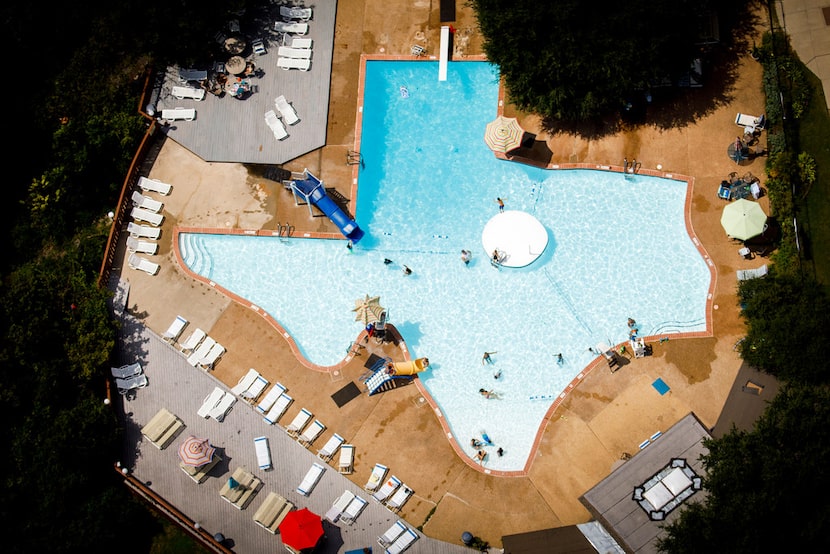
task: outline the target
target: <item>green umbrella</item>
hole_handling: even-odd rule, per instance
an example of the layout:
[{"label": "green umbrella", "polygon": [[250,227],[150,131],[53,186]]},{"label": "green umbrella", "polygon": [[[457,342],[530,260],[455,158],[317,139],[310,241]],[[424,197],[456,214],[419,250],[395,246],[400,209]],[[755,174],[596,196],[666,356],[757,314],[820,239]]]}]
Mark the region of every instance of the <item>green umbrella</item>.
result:
[{"label": "green umbrella", "polygon": [[747,240],[763,233],[766,228],[767,216],[759,204],[745,199],[739,199],[734,202],[726,206],[723,210],[721,220],[721,225],[730,237],[741,240]]}]

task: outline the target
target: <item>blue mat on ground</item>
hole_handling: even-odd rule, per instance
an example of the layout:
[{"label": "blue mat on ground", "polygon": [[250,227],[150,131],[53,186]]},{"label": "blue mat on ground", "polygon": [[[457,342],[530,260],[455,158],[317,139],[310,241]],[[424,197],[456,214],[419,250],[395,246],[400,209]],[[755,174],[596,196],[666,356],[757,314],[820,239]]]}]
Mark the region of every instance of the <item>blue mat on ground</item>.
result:
[{"label": "blue mat on ground", "polygon": [[661,396],[668,392],[670,388],[661,378],[657,378],[651,385],[658,391]]}]

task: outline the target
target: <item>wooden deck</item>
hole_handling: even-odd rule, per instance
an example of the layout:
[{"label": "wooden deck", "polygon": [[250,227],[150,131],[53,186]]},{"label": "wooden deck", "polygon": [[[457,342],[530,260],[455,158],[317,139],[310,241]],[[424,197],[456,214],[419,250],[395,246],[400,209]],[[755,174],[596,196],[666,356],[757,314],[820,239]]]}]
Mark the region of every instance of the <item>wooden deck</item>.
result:
[{"label": "wooden deck", "polygon": [[[270,6],[267,16],[257,20],[256,28],[247,30],[246,39],[249,44],[243,55],[263,72],[261,78],[253,77],[248,79],[259,90],[241,101],[227,94],[220,97],[208,93],[202,102],[191,99],[180,100],[172,96],[172,87],[181,85],[178,67],[169,67],[161,80],[155,101],[155,113],[161,114],[161,110],[179,107],[196,109],[196,118],[192,121],[173,121],[165,128],[167,135],[207,162],[232,162],[258,164],[281,164],[324,146],[326,141],[336,8],[337,4],[333,1],[320,3],[314,6],[313,18],[309,23],[309,33],[303,37],[314,40],[310,71],[284,70],[277,67],[278,56],[277,51],[281,41],[280,35],[271,29],[278,16],[277,5]],[[297,112],[300,122],[286,127],[289,137],[278,141],[265,123],[264,115],[267,110],[276,110],[274,99],[283,94]],[[250,42],[257,37],[264,39],[267,51],[264,56],[251,53]]]}]

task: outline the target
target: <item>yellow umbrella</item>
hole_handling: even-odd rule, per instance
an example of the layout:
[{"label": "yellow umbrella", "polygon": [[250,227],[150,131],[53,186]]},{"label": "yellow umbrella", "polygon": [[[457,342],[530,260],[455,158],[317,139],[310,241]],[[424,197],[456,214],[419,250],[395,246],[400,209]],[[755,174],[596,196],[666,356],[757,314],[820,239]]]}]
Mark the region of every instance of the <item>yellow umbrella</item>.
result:
[{"label": "yellow umbrella", "polygon": [[745,199],[739,199],[724,208],[722,213],[721,222],[722,226],[728,235],[736,239],[745,240],[752,238],[763,233],[766,228],[767,216],[759,204]]},{"label": "yellow umbrella", "polygon": [[516,118],[509,118],[500,116],[493,121],[487,124],[484,137],[485,142],[492,151],[496,152],[505,153],[518,148],[521,144],[524,134],[524,130],[519,124]]},{"label": "yellow umbrella", "polygon": [[382,315],[385,310],[379,303],[379,296],[371,297],[370,298],[367,293],[364,298],[355,300],[355,307],[353,310],[356,314],[355,321],[362,321],[364,326],[380,321]]}]

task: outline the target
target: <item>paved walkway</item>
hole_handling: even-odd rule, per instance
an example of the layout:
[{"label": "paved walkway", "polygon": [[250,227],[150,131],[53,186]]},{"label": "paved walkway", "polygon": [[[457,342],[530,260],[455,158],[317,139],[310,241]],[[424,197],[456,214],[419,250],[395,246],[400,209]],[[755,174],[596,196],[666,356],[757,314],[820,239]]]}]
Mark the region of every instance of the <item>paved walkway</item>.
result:
[{"label": "paved walkway", "polygon": [[830,3],[814,0],[779,0],[775,4],[780,23],[790,37],[792,46],[803,63],[821,80],[828,109],[830,109]]}]

